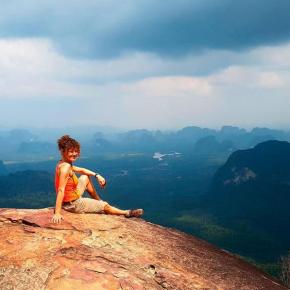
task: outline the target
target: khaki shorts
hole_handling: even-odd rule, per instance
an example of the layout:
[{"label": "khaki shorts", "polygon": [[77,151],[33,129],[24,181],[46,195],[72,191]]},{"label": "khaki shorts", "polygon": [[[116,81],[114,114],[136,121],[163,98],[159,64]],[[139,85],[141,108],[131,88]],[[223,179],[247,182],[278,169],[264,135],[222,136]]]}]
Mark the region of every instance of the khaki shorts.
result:
[{"label": "khaki shorts", "polygon": [[82,196],[84,192],[86,189],[87,180],[87,176],[82,175],[78,180],[77,190],[78,190],[80,194],[80,198],[74,201],[65,203],[62,206],[62,208],[70,212],[77,213],[104,213],[104,208],[108,203],[104,201],[91,198],[83,198]]},{"label": "khaki shorts", "polygon": [[108,203],[104,201],[100,200],[96,200],[91,198],[84,198],[80,197],[80,198],[74,201],[66,203],[63,204],[62,208],[67,211],[75,213],[104,213],[104,208]]}]

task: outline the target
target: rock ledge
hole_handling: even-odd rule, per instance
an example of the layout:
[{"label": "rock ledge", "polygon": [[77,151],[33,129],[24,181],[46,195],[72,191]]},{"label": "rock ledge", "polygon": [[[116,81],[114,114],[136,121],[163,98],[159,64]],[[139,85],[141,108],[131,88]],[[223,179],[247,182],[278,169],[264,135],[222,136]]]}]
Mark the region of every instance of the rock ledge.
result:
[{"label": "rock ledge", "polygon": [[65,220],[59,225],[51,224],[52,208],[35,210],[0,209],[0,230],[1,234],[0,247],[0,289],[71,289],[102,289],[106,290],[159,289],[185,290],[192,289],[267,289],[276,290],[285,288],[265,274],[256,268],[230,254],[194,237],[178,231],[149,223],[141,219],[127,219],[123,217],[104,215],[63,213]]}]

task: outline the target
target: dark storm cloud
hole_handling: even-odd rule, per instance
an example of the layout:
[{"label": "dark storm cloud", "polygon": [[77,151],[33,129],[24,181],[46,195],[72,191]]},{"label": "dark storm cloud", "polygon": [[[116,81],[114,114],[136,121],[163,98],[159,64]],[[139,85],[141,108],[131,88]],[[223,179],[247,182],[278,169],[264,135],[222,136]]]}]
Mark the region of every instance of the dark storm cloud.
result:
[{"label": "dark storm cloud", "polygon": [[0,14],[0,37],[47,37],[52,39],[56,45],[64,54],[76,57],[93,58],[113,57],[129,51],[143,51],[171,57],[183,55],[193,51],[200,51],[204,49],[226,49],[237,50],[267,44],[273,44],[290,40],[290,0],[180,0],[154,1],[150,0],[98,1],[40,1],[36,0],[16,1],[3,1]]}]

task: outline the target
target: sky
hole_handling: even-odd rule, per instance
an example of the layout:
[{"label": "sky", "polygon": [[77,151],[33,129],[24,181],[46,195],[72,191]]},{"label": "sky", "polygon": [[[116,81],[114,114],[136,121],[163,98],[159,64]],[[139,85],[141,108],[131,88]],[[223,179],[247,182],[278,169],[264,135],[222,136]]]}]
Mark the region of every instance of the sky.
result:
[{"label": "sky", "polygon": [[88,126],[95,125],[131,129],[141,128],[154,129],[176,129],[191,125],[214,128],[229,125],[247,128],[262,127],[290,129],[290,0],[156,0],[90,1],[2,0],[0,13],[0,128],[13,127],[43,127]]}]

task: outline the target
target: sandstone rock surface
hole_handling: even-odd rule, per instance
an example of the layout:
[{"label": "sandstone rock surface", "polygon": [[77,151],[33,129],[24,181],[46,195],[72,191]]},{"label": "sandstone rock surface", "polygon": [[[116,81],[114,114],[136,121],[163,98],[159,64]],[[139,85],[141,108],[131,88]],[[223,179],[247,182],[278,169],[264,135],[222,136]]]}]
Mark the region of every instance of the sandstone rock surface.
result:
[{"label": "sandstone rock surface", "polygon": [[194,237],[178,231],[152,224],[141,219],[128,219],[117,216],[86,214],[75,214],[64,212],[65,219],[60,225],[51,224],[52,209],[37,210],[0,209],[0,289],[68,289],[133,290],[142,289],[146,290],[157,289],[187,290],[192,289],[241,289],[246,290],[263,289],[276,290],[285,288],[256,268],[230,254]]}]

